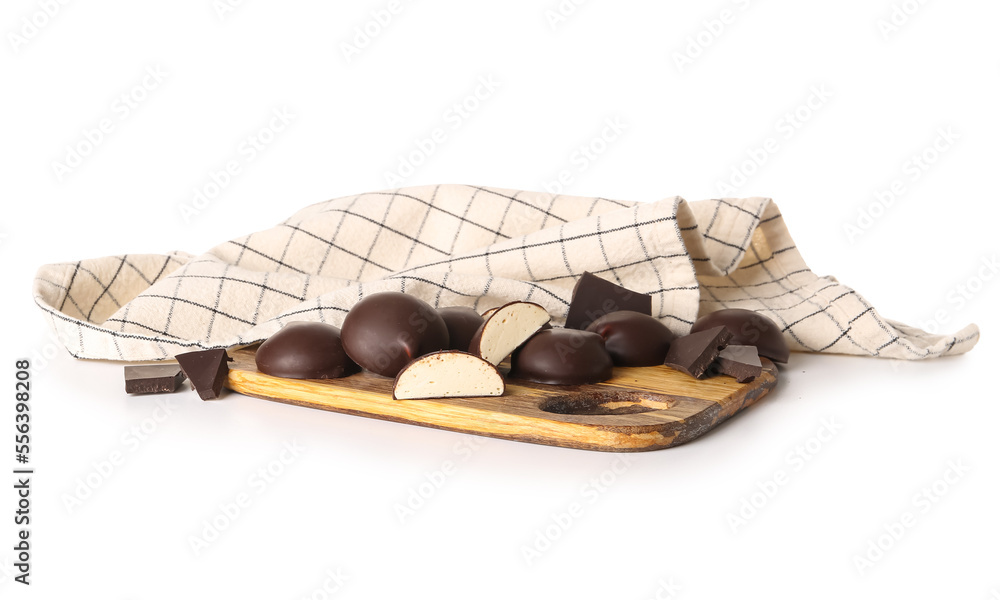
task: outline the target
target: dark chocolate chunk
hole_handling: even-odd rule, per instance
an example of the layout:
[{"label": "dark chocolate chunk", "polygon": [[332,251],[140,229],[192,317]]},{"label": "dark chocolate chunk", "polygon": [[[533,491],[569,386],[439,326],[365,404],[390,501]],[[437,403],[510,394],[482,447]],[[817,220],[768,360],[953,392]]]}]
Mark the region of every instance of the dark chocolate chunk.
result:
[{"label": "dark chocolate chunk", "polygon": [[228,362],[231,360],[224,349],[219,348],[179,354],[175,357],[193,387],[198,393],[202,400],[210,400],[219,398],[228,375]]},{"label": "dark chocolate chunk", "polygon": [[176,391],[186,378],[178,362],[148,365],[128,365],[124,367],[125,392],[131,394],[168,393]]},{"label": "dark chocolate chunk", "polygon": [[344,348],[350,358],[365,369],[382,376],[393,377],[410,361],[431,352],[447,349],[449,345],[449,335],[446,323],[435,309],[425,302],[413,296],[397,292],[383,292],[370,295],[358,302],[348,313],[342,326],[342,339]]},{"label": "dark chocolate chunk", "polygon": [[594,321],[600,317],[616,311],[629,310],[648,315],[652,315],[652,296],[632,291],[585,271],[574,288],[565,326],[571,329],[585,329]]},{"label": "dark chocolate chunk", "polygon": [[696,320],[690,332],[694,333],[722,325],[728,328],[732,334],[731,343],[737,345],[751,345],[756,346],[759,355],[770,359],[775,362],[786,363],[789,357],[789,348],[780,328],[769,318],[759,313],[744,309],[722,309],[703,316]]},{"label": "dark chocolate chunk", "polygon": [[300,321],[288,323],[264,342],[256,351],[255,358],[257,369],[261,372],[272,376],[296,379],[323,379],[344,377],[360,371],[360,367],[348,357],[343,348],[340,329],[325,323]]},{"label": "dark chocolate chunk", "polygon": [[711,329],[690,334],[676,339],[672,342],[665,359],[664,364],[696,378],[702,378],[720,352],[727,344],[732,335],[726,327],[720,326]]},{"label": "dark chocolate chunk", "polygon": [[468,351],[474,335],[483,324],[485,319],[470,307],[456,306],[437,309],[444,322],[449,332],[449,349]]},{"label": "dark chocolate chunk", "polygon": [[751,345],[731,345],[721,350],[712,368],[720,374],[732,376],[740,383],[749,382],[761,374],[762,367],[756,347]]},{"label": "dark chocolate chunk", "polygon": [[577,385],[601,382],[611,378],[613,374],[613,362],[605,347],[603,338],[596,333],[564,328],[551,328],[540,330],[511,355],[511,377],[551,385]]},{"label": "dark chocolate chunk", "polygon": [[597,333],[604,339],[606,348],[617,366],[650,366],[662,364],[672,341],[676,337],[663,323],[651,316],[633,311],[614,311],[595,320],[586,330]]}]

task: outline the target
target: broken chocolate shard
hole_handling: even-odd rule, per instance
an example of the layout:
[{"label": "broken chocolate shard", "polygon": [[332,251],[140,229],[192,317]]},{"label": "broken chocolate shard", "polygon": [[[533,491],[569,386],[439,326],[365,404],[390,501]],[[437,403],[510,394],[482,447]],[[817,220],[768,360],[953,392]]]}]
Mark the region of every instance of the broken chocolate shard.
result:
[{"label": "broken chocolate shard", "polygon": [[178,363],[164,363],[166,364],[143,365],[126,365],[124,369],[125,389],[126,393],[133,394],[168,393],[175,392],[185,379],[185,375]]},{"label": "broken chocolate shard", "polygon": [[175,357],[189,380],[192,386],[203,400],[210,400],[219,398],[228,375],[228,361],[231,360],[224,349],[219,348],[178,354]]},{"label": "broken chocolate shard", "polygon": [[705,315],[696,320],[691,329],[691,334],[722,325],[727,327],[733,335],[731,342],[735,345],[752,345],[756,347],[759,355],[770,359],[775,362],[786,363],[789,357],[789,347],[780,327],[773,321],[762,314],[747,309],[721,309]]},{"label": "broken chocolate shard", "polygon": [[648,295],[632,291],[585,271],[575,286],[566,320],[565,327],[569,329],[585,329],[598,318],[613,312],[624,310],[634,311],[647,315],[652,315],[652,298]]},{"label": "broken chocolate shard", "polygon": [[740,383],[746,383],[760,375],[763,369],[759,357],[757,347],[752,345],[729,345],[720,351],[713,368],[720,374],[732,376]]},{"label": "broken chocolate shard", "polygon": [[724,325],[678,338],[672,342],[665,359],[664,364],[696,378],[702,378],[722,349],[724,349],[733,335]]}]

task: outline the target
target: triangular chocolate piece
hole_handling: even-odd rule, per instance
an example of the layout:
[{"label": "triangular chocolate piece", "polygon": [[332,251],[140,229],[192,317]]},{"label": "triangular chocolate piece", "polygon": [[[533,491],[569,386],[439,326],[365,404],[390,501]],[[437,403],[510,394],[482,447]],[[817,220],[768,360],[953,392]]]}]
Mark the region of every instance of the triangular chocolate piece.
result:
[{"label": "triangular chocolate piece", "polygon": [[571,329],[585,329],[595,320],[607,314],[622,310],[629,310],[651,316],[652,300],[651,296],[629,290],[586,271],[575,285],[566,320],[565,327]]},{"label": "triangular chocolate piece", "polygon": [[182,353],[175,357],[194,388],[203,400],[210,400],[219,398],[228,375],[228,361],[231,360],[223,348]]},{"label": "triangular chocolate piece", "polygon": [[724,326],[717,327],[678,338],[672,342],[666,356],[664,364],[688,374],[696,378],[702,378],[721,350],[727,345],[732,333]]}]

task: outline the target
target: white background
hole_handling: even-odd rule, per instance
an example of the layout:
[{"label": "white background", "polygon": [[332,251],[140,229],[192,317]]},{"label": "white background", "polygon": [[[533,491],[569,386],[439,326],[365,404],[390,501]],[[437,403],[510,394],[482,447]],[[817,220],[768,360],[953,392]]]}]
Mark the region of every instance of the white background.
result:
[{"label": "white background", "polygon": [[[247,2],[221,16],[212,2],[69,2],[48,20],[35,0],[7,0],[2,10],[0,194],[2,198],[3,368],[12,397],[14,359],[34,357],[32,587],[12,582],[14,496],[9,472],[0,491],[0,593],[4,598],[354,597],[530,598],[995,598],[1000,597],[1000,443],[996,377],[997,278],[981,265],[997,254],[998,6],[992,2],[795,1],[564,3],[565,21],[550,21],[558,2],[407,2],[350,61],[343,50],[387,3]],[[155,397],[126,397],[118,364],[77,361],[55,347],[30,295],[31,276],[40,264],[114,254],[184,250],[195,254],[231,237],[270,227],[307,203],[388,186],[385,179],[438,126],[447,134],[403,184],[465,183],[537,190],[569,169],[568,193],[647,201],[678,194],[690,200],[720,196],[718,185],[771,137],[765,162],[732,195],[774,197],[811,268],[856,288],[887,317],[951,332],[972,321],[984,329],[981,344],[968,355],[911,365],[858,357],[793,355],[776,392],[696,443],[637,456],[603,493],[588,485],[614,465],[615,455],[489,440],[471,453],[459,434],[308,410],[237,396],[206,404],[188,390],[171,397],[175,408],[137,448],[122,437],[157,414]],[[252,501],[207,550],[196,556],[188,542],[243,491]],[[233,158],[242,171],[194,217],[184,220],[180,208]],[[76,169],[60,179],[52,166],[106,117],[114,127]],[[252,162],[237,148],[284,106],[295,118]],[[394,509],[448,460],[457,467],[412,516],[401,522]],[[63,501],[116,450],[125,460],[72,512]],[[859,570],[855,559],[907,512],[915,519],[872,566]],[[729,517],[781,470],[789,479],[735,532]],[[305,448],[262,493],[249,478],[294,441]],[[601,135],[606,119],[619,119],[627,128],[582,170],[577,148]],[[933,143],[941,127],[958,136],[916,180],[905,163]],[[458,126],[444,113],[475,90],[481,76],[499,83]],[[0,410],[1,463],[13,467],[13,397]],[[128,112],[115,102],[158,66],[166,75]],[[947,473],[950,460],[971,468],[930,503],[913,498]],[[869,207],[897,179],[906,190],[884,211]],[[559,535],[535,561],[523,558],[540,533]],[[798,129],[786,120],[818,88],[831,97],[799,112]],[[580,501],[584,513],[561,530],[552,519]],[[826,443],[810,440],[829,418],[841,427]],[[851,238],[844,227],[859,223],[859,210],[877,215]],[[790,460],[787,453],[811,444],[809,462]],[[961,285],[979,290],[960,301]]]}]

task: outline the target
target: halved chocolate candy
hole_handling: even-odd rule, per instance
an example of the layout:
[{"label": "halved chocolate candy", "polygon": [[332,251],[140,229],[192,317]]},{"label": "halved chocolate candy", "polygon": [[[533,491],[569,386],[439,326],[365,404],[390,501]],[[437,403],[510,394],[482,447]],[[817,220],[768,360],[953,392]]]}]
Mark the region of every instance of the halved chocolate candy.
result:
[{"label": "halved chocolate candy", "polygon": [[396,400],[459,397],[501,396],[505,389],[504,379],[495,366],[483,359],[465,352],[448,350],[428,354],[412,361],[402,369],[395,379],[392,397]]},{"label": "halved chocolate candy", "polygon": [[256,367],[260,372],[277,377],[297,379],[323,379],[344,377],[360,371],[360,367],[348,357],[343,347],[340,328],[325,323],[300,321],[287,324],[260,345],[255,354]]},{"label": "halved chocolate candy", "polygon": [[228,362],[232,360],[223,348],[177,354],[175,358],[190,381],[192,386],[203,400],[212,400],[220,397],[224,383],[229,375]]},{"label": "halved chocolate candy", "polygon": [[786,363],[790,353],[789,348],[780,328],[769,318],[759,313],[744,309],[722,309],[703,316],[696,320],[690,332],[695,333],[719,326],[725,326],[732,334],[731,343],[739,345],[751,345],[756,346],[759,355],[770,359],[775,362]]},{"label": "halved chocolate candy", "polygon": [[594,321],[604,315],[621,310],[628,310],[651,315],[652,298],[648,295],[632,291],[601,278],[586,271],[575,285],[567,316],[565,327],[571,329],[585,329]]},{"label": "halved chocolate candy", "polygon": [[636,312],[623,310],[613,312],[598,318],[585,330],[597,333],[604,339],[606,348],[616,366],[649,366],[662,364],[672,341],[676,336],[660,321],[649,315]]},{"label": "halved chocolate candy", "polygon": [[469,347],[469,352],[486,360],[496,366],[514,350],[542,328],[549,322],[549,315],[543,307],[535,303],[515,301],[499,307],[483,324],[476,333]]},{"label": "halved chocolate candy", "polygon": [[721,325],[711,329],[690,334],[676,339],[672,342],[665,359],[664,364],[696,378],[702,378],[722,349],[726,347],[733,334],[725,327]]}]

